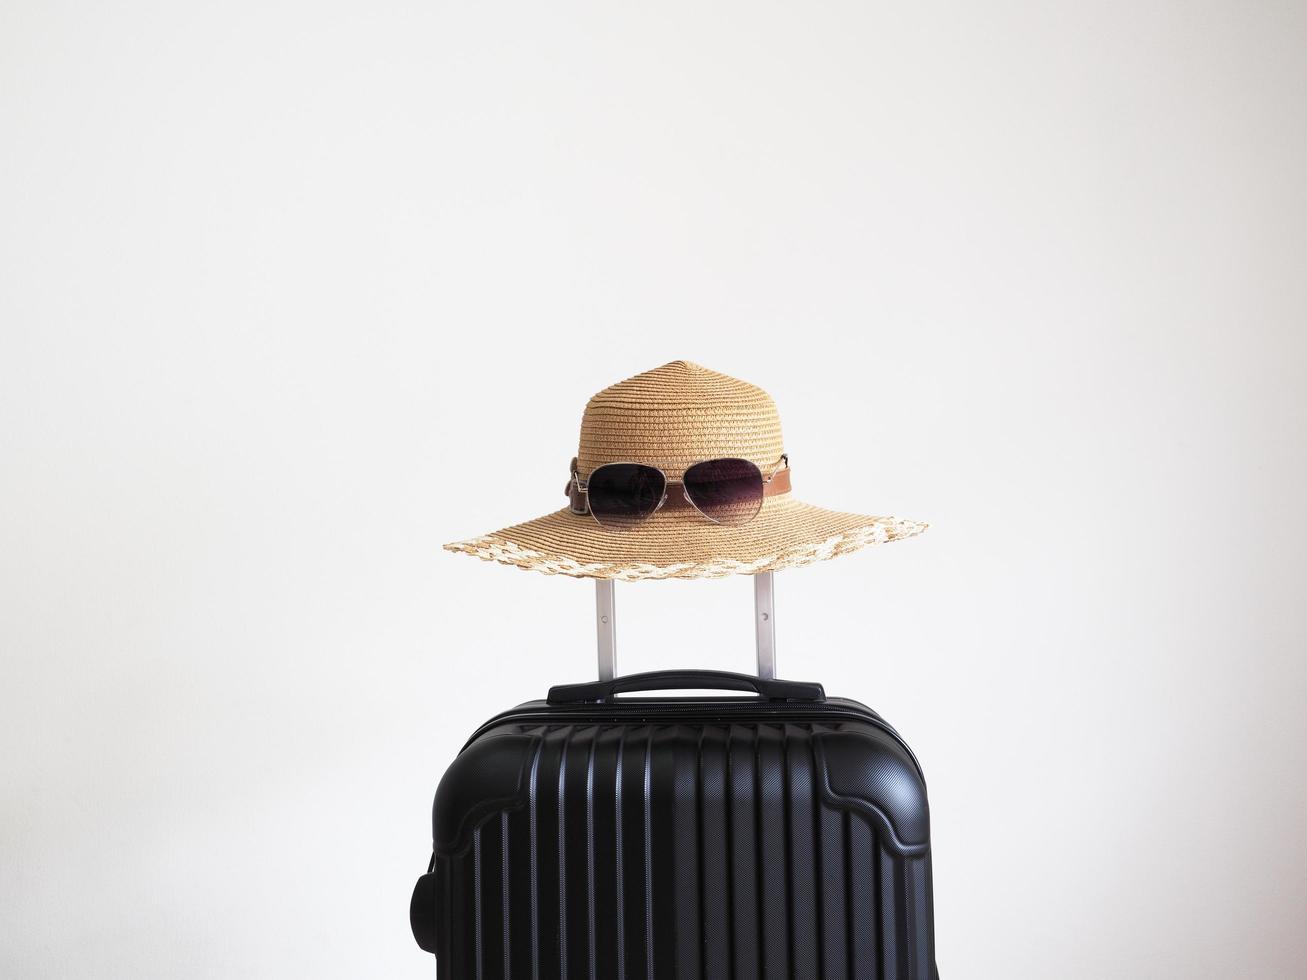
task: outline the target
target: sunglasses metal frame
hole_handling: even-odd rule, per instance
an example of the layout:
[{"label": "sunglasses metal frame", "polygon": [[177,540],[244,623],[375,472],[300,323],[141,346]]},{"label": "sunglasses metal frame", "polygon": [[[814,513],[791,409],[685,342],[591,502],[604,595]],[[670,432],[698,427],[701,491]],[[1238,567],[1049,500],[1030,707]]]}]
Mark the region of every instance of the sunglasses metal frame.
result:
[{"label": "sunglasses metal frame", "polygon": [[[668,493],[673,485],[681,486],[682,496],[689,505],[706,520],[720,526],[745,526],[757,516],[757,512],[744,522],[732,525],[724,525],[704,512],[694,501],[685,487],[683,480],[673,480],[668,478],[665,471],[659,467],[635,461],[615,461],[597,466],[584,481],[579,478],[577,458],[572,458],[571,475],[564,492],[571,498],[571,512],[578,515],[589,515],[603,530],[620,531],[630,529],[603,524],[589,507],[588,486],[593,474],[609,466],[628,465],[644,467],[656,471],[662,476],[664,483],[662,495],[657,505],[647,514],[632,522],[631,526],[636,526],[648,520],[667,503]],[[764,497],[767,489],[778,473],[789,468],[788,454],[783,453],[773,466],[770,473],[764,475],[762,468],[742,457],[714,457],[694,462],[686,466],[683,473],[700,464],[725,460],[741,460],[755,467],[761,479]]]}]

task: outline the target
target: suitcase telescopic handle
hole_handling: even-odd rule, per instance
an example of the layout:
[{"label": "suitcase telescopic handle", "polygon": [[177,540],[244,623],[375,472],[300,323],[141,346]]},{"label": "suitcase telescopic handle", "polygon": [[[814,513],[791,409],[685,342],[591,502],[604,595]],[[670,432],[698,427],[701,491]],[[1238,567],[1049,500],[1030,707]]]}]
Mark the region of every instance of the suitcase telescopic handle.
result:
[{"label": "suitcase telescopic handle", "polygon": [[[755,602],[755,623],[758,677],[772,680],[776,675],[775,632],[775,618],[773,572],[765,571],[753,574]],[[612,680],[616,675],[614,580],[595,579],[598,652],[598,674],[600,682]]]},{"label": "suitcase telescopic handle", "polygon": [[824,701],[824,689],[820,683],[779,680],[729,672],[706,670],[670,670],[633,674],[602,681],[555,686],[549,690],[548,701],[555,704],[606,701],[621,693],[668,690],[724,690],[752,692],[770,700],[793,701]]}]

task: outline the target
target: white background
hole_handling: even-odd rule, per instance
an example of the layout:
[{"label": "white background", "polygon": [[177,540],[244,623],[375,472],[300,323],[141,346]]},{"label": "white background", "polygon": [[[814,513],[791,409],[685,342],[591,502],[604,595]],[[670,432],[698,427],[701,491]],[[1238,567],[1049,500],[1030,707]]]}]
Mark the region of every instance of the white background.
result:
[{"label": "white background", "polygon": [[[557,4],[5,2],[0,6],[0,909],[0,973],[12,978],[428,977],[433,967],[408,934],[408,891],[428,859],[430,794],[466,735],[489,714],[594,671],[590,586],[443,554],[438,546],[557,508],[584,401],[605,384],[680,357],[759,383],[778,399],[800,496],[826,506],[930,520],[927,536],[777,576],[781,671],[871,703],[899,726],[924,761],[933,799],[939,964],[946,979],[1291,977],[1307,959],[1307,615],[1304,611],[1307,484],[1307,9],[1300,3]],[[752,655],[750,586],[744,580],[619,586],[621,667],[749,667]]]}]

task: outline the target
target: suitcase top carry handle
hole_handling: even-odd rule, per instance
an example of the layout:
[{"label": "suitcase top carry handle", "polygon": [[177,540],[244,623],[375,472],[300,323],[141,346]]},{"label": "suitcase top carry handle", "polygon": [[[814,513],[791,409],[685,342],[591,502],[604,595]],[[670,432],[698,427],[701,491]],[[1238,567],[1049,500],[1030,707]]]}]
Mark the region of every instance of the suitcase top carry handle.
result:
[{"label": "suitcase top carry handle", "polygon": [[[758,677],[765,679],[774,679],[776,671],[773,572],[767,571],[753,574],[755,603],[755,630]],[[612,680],[616,675],[614,580],[595,579],[598,661],[598,677],[601,682]]]},{"label": "suitcase top carry handle", "polygon": [[554,704],[606,701],[621,693],[666,690],[724,690],[752,692],[771,700],[800,701],[825,701],[824,687],[818,683],[779,680],[729,672],[705,670],[673,670],[633,674],[609,680],[551,687],[547,700]]}]

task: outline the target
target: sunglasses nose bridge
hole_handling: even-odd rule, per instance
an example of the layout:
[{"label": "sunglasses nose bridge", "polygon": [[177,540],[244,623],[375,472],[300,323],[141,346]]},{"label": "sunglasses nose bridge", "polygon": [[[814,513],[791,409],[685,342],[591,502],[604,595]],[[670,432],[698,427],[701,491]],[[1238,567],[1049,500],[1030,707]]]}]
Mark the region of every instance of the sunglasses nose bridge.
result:
[{"label": "sunglasses nose bridge", "polygon": [[668,502],[673,486],[679,489],[682,500],[697,510],[698,509],[684,485],[679,481],[668,480],[666,484],[662,495],[658,504],[654,509],[656,511],[662,509]]}]

